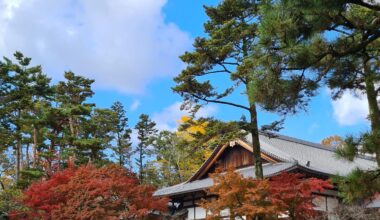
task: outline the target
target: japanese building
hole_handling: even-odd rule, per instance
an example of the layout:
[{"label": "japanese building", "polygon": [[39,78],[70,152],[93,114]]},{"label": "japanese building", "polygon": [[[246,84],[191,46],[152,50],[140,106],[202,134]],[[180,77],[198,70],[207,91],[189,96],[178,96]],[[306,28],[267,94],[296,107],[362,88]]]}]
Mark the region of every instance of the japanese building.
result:
[{"label": "japanese building", "polygon": [[[357,167],[364,170],[372,169],[377,167],[376,162],[370,157],[362,156],[355,158],[353,162],[336,158],[335,149],[318,144],[286,136],[274,134],[265,134],[260,134],[261,156],[263,163],[263,170],[265,178],[277,175],[283,172],[295,172],[304,174],[307,177],[315,177],[323,179],[327,179],[334,175],[346,175]],[[160,189],[155,192],[154,196],[166,196],[170,198],[173,210],[171,214],[179,219],[204,219],[206,216],[206,211],[196,205],[199,200],[208,196],[204,190],[213,185],[213,181],[208,174],[213,172],[218,165],[225,168],[233,166],[237,172],[241,174],[245,177],[254,177],[254,170],[252,154],[252,148],[250,136],[245,137],[247,138],[238,139],[217,147],[211,155],[191,178],[180,184]],[[339,197],[336,189],[332,190],[327,190],[320,194],[316,195],[314,202],[317,210],[328,212],[335,208],[341,200]],[[380,201],[371,201],[370,206],[380,205]],[[228,209],[224,215],[228,216]]]}]

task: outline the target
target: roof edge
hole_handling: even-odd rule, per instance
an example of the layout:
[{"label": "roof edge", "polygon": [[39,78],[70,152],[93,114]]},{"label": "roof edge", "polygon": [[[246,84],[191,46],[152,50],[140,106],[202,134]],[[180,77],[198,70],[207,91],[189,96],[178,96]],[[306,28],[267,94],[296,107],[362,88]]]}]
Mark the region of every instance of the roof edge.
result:
[{"label": "roof edge", "polygon": [[[309,147],[313,147],[318,149],[330,151],[335,153],[337,150],[338,149],[334,147],[330,147],[330,148],[318,143],[313,142],[300,139],[272,132],[268,132],[260,131],[259,134],[268,137],[269,139],[271,138],[275,138],[291,142],[309,146]],[[356,158],[364,159],[367,160],[372,161],[376,161],[374,157],[363,155],[357,155]]]}]

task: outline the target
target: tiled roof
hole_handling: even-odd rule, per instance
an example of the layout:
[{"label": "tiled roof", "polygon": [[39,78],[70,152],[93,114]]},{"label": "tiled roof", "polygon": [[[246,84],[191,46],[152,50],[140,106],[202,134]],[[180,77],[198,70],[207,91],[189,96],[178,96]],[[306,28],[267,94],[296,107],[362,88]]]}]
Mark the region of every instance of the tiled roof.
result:
[{"label": "tiled roof", "polygon": [[[209,187],[213,185],[213,180],[210,178],[203,179],[190,182],[187,182],[157,190],[154,194],[154,196],[172,196],[178,194],[182,194],[184,193],[200,191]],[[265,177],[272,176],[282,171],[284,171],[296,166],[296,164],[292,163],[278,163],[274,164],[263,164],[263,172]],[[236,171],[245,177],[255,177],[254,172],[254,166],[239,169]]]},{"label": "tiled roof", "polygon": [[[285,170],[289,170],[298,166],[305,167],[303,168],[330,175],[346,175],[354,169],[358,168],[366,170],[377,168],[375,161],[367,157],[358,157],[352,162],[342,159],[338,159],[335,153],[335,149],[329,148],[319,144],[306,141],[286,136],[275,134],[268,135],[263,133],[261,133],[259,138],[262,152],[283,162],[280,163],[263,165],[264,176],[270,176]],[[164,195],[169,196],[191,192],[199,191],[212,186],[213,182],[211,178],[200,179],[202,180],[189,181],[173,186],[160,189],[155,192],[154,196],[160,196]],[[254,167],[249,167],[236,170],[246,177],[254,177]],[[249,134],[244,141],[251,145],[251,137]]]},{"label": "tiled roof", "polygon": [[[260,137],[261,150],[265,153],[273,155],[284,161],[294,161],[303,166],[309,164],[308,168],[317,171],[333,175],[346,175],[354,169],[358,168],[366,170],[376,168],[377,164],[371,158],[359,157],[355,158],[353,162],[337,158],[335,153],[335,149],[329,148],[322,145],[302,140],[281,135],[269,136],[261,134]],[[251,143],[249,136],[246,136],[246,142]]]}]

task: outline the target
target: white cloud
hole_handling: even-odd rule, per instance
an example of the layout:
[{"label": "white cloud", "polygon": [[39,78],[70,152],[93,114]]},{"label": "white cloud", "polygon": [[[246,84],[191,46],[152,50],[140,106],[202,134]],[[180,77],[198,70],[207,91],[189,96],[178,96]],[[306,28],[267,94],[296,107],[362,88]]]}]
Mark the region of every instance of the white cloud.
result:
[{"label": "white cloud", "polygon": [[61,79],[64,70],[71,70],[78,74],[96,79],[96,88],[111,89],[126,93],[139,93],[144,91],[144,87],[153,79],[172,75],[177,73],[183,65],[177,57],[190,47],[191,41],[188,35],[179,29],[175,24],[165,22],[162,9],[167,0],[117,0],[107,1],[85,0],[70,1],[54,0],[0,0],[0,47],[3,55],[10,57],[14,51],[18,50],[33,58],[35,64],[42,64],[45,72],[57,79]]},{"label": "white cloud", "polygon": [[336,100],[332,100],[333,112],[335,118],[340,125],[354,125],[362,122],[366,122],[366,118],[367,118],[369,113],[367,101],[363,95],[355,95],[349,92],[345,92],[340,99]]},{"label": "white cloud", "polygon": [[[168,130],[172,131],[176,130],[176,129],[178,125],[178,121],[182,116],[189,115],[189,113],[185,111],[181,111],[180,108],[181,104],[180,102],[176,102],[171,105],[167,107],[160,112],[156,112],[152,114],[152,120],[156,122],[157,124],[157,128],[160,130]],[[207,117],[211,116],[216,113],[217,109],[217,107],[213,105],[207,105],[199,110],[196,115],[196,117]]]},{"label": "white cloud", "polygon": [[131,105],[130,110],[133,111],[137,110],[137,109],[140,105],[141,104],[139,100],[134,100]]}]

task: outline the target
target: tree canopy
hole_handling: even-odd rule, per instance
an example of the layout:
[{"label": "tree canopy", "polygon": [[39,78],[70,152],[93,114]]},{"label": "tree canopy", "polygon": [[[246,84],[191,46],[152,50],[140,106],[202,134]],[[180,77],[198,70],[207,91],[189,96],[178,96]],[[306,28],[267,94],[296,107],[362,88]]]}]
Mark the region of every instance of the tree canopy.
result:
[{"label": "tree canopy", "polygon": [[17,212],[10,215],[15,219],[25,218],[28,219],[34,218],[55,219],[101,219],[105,218],[110,219],[143,219],[149,215],[153,210],[160,211],[165,211],[167,206],[167,199],[163,198],[151,197],[154,191],[153,187],[145,185],[139,185],[139,181],[133,173],[119,166],[113,165],[97,168],[90,164],[76,168],[71,166],[64,170],[56,173],[49,179],[33,183],[25,192],[25,197],[22,202],[28,209],[24,212]]},{"label": "tree canopy", "polygon": [[334,186],[328,181],[314,178],[304,179],[302,174],[290,173],[283,172],[279,175],[264,180],[260,180],[244,177],[232,169],[230,169],[223,173],[219,170],[210,176],[214,181],[214,185],[207,190],[208,196],[215,196],[210,199],[203,199],[200,205],[209,211],[208,219],[219,219],[227,216],[222,212],[228,209],[228,215],[230,219],[240,218],[253,219],[260,217],[264,219],[277,219],[277,217],[283,215],[295,220],[304,219],[312,219],[320,214],[314,209],[313,199],[317,197],[315,193],[320,193]]},{"label": "tree canopy", "polygon": [[[260,144],[258,138],[258,124],[257,109],[260,105],[262,109],[283,114],[294,113],[297,109],[305,107],[307,98],[312,95],[316,85],[301,74],[294,74],[290,76],[280,75],[278,71],[274,71],[278,66],[278,61],[271,56],[267,55],[267,51],[259,44],[261,37],[258,31],[260,16],[259,10],[261,3],[249,0],[226,0],[213,7],[204,7],[208,18],[204,25],[204,30],[207,35],[206,37],[197,37],[194,42],[194,51],[185,53],[180,57],[187,66],[174,80],[177,85],[172,89],[184,98],[183,107],[188,108],[192,107],[196,110],[199,106],[209,103],[215,103],[239,108],[249,114],[249,121],[242,127],[252,134],[252,143],[254,148],[253,155],[255,163],[255,173],[258,178],[263,178],[262,165],[260,154]],[[231,101],[230,97],[239,92],[245,96],[245,102]],[[272,126],[271,128],[277,130],[279,126]],[[222,84],[228,86],[221,88]],[[278,125],[277,122],[271,125]]]}]

